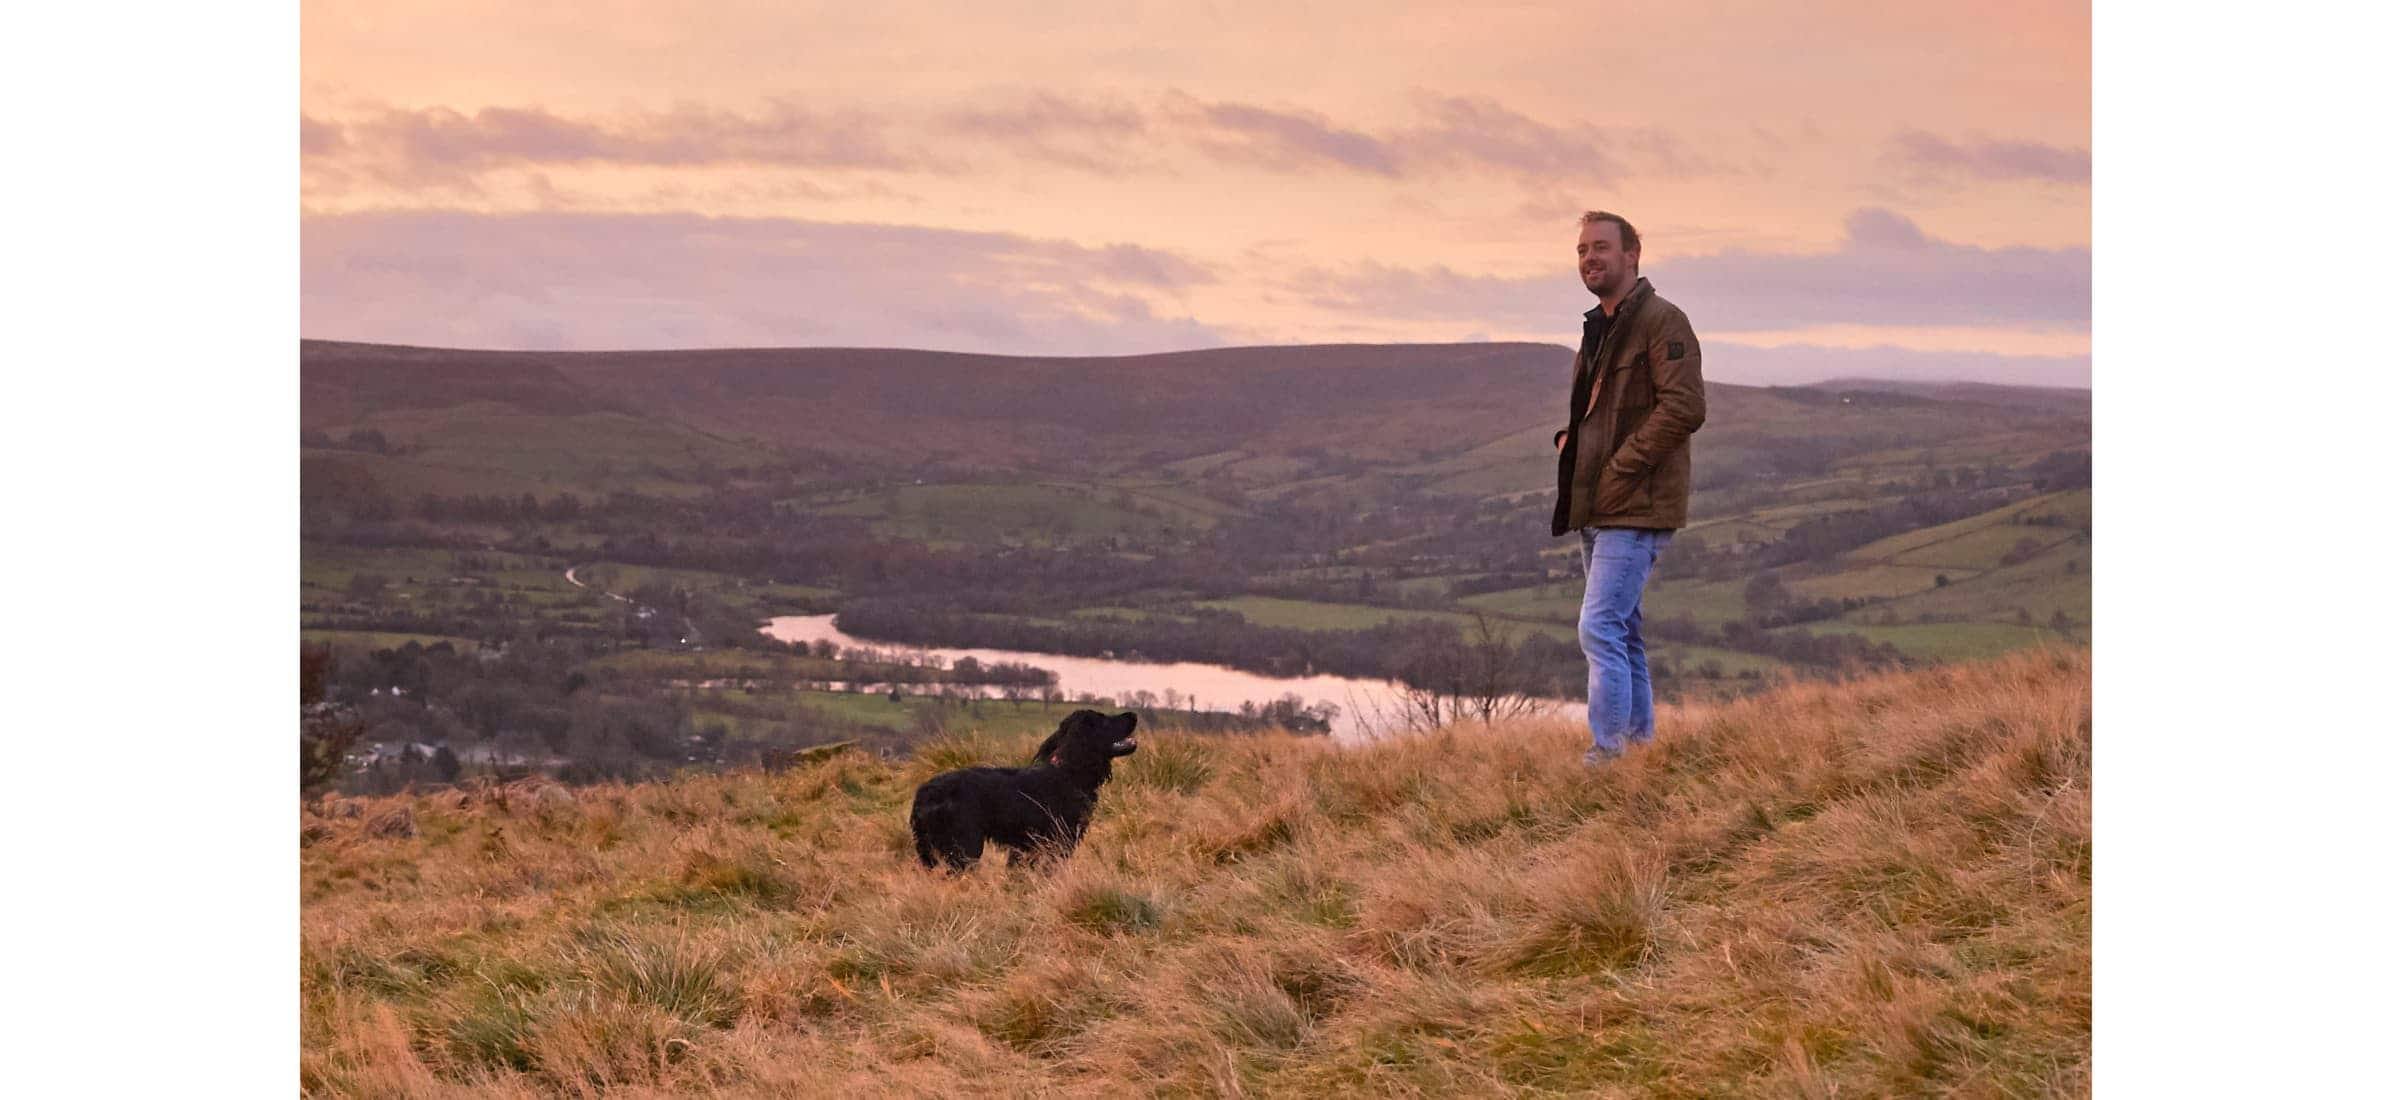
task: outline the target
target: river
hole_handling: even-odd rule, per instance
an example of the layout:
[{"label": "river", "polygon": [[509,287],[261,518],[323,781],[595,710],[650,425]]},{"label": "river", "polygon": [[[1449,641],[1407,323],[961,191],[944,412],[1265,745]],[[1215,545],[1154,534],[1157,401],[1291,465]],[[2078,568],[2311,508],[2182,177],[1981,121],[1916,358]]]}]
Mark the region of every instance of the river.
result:
[{"label": "river", "polygon": [[[1388,726],[1399,711],[1395,682],[1323,675],[1281,678],[1205,663],[1135,661],[999,649],[920,647],[855,638],[833,627],[833,615],[777,616],[760,628],[764,634],[785,642],[806,643],[827,639],[840,647],[927,654],[941,658],[949,665],[968,655],[984,664],[1003,662],[1030,665],[1054,672],[1059,690],[1068,698],[1110,697],[1119,700],[1140,689],[1162,697],[1167,690],[1177,692],[1185,709],[1235,711],[1245,702],[1261,706],[1293,693],[1309,704],[1327,702],[1338,708],[1331,720],[1332,735],[1341,740],[1357,740]],[[1548,713],[1584,722],[1584,705],[1555,702]]]}]

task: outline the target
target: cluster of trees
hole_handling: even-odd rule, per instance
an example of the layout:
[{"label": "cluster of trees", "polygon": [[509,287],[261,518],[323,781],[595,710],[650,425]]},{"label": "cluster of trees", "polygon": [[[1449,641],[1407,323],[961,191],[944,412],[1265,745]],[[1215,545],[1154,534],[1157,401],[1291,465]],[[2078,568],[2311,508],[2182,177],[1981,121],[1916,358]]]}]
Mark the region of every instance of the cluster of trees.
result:
[{"label": "cluster of trees", "polygon": [[2051,453],[2031,464],[2024,471],[2038,491],[2057,491],[2091,487],[2092,482],[2090,450],[2070,450]]},{"label": "cluster of trees", "polygon": [[1743,588],[1742,597],[1747,609],[1747,622],[1764,629],[1828,620],[1867,606],[1872,601],[1866,598],[1854,597],[1804,599],[1786,588],[1777,570],[1765,570],[1753,575]]},{"label": "cluster of trees", "polygon": [[322,429],[304,430],[301,437],[302,448],[334,450],[349,450],[383,455],[404,453],[402,449],[394,447],[379,429],[363,428],[349,431],[341,438],[336,440]]}]

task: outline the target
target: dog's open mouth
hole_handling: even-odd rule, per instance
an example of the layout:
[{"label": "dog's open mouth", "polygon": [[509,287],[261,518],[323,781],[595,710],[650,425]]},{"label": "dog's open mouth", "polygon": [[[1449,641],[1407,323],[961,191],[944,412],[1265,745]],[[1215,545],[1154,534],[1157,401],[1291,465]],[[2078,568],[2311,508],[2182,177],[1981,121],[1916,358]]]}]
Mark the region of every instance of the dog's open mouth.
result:
[{"label": "dog's open mouth", "polygon": [[1111,752],[1115,755],[1125,755],[1135,752],[1137,748],[1137,741],[1133,736],[1113,743]]}]

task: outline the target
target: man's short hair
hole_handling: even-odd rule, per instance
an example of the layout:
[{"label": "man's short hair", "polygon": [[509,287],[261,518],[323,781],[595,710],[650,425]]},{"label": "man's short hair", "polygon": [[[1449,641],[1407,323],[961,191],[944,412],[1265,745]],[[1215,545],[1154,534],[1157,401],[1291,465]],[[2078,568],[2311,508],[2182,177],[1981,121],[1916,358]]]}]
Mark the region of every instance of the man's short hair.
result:
[{"label": "man's short hair", "polygon": [[1579,220],[1579,224],[1583,227],[1599,222],[1609,222],[1618,226],[1622,251],[1641,253],[1641,242],[1637,231],[1623,216],[1600,210],[1584,212]]}]

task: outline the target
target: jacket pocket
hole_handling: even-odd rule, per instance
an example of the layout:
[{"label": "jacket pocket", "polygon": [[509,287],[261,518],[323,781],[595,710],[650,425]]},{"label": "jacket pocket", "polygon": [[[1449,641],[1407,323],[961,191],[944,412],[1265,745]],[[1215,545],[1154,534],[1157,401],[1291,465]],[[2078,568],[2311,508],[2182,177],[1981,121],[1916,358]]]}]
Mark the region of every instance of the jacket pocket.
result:
[{"label": "jacket pocket", "polygon": [[1652,505],[1652,488],[1657,468],[1650,468],[1636,475],[1620,475],[1613,473],[1607,459],[1597,472],[1594,502],[1595,510],[1601,514],[1615,516],[1650,512]]},{"label": "jacket pocket", "polygon": [[1612,400],[1620,412],[1619,423],[1624,426],[1623,431],[1631,431],[1658,402],[1648,357],[1641,353],[1615,373]]}]

